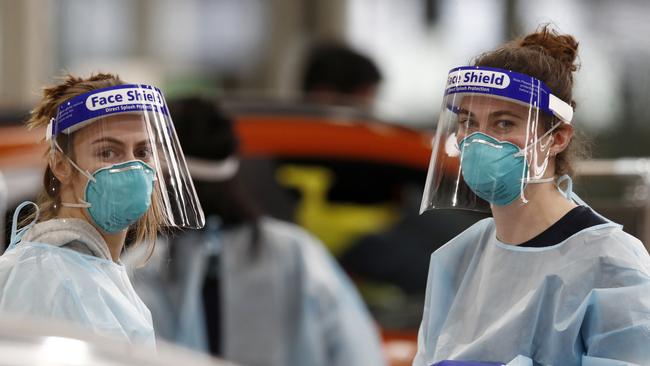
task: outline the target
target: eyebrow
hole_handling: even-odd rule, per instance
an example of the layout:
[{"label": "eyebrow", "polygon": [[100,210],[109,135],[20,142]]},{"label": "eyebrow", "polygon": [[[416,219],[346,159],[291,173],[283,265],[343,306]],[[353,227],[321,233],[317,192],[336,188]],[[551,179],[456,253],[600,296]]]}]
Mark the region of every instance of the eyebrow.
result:
[{"label": "eyebrow", "polygon": [[[508,110],[496,110],[498,111],[491,112],[489,116],[490,118],[494,118],[506,115],[506,116],[510,116],[515,117],[520,119],[524,119],[521,116],[515,113]],[[473,118],[474,115],[475,114],[465,109],[461,108],[458,113],[459,114],[466,114]]]},{"label": "eyebrow", "polygon": [[465,114],[469,114],[471,115],[472,113],[468,111],[469,110],[463,108],[459,108],[458,110],[458,114],[462,114],[461,113]]},{"label": "eyebrow", "polygon": [[108,137],[102,137],[104,138],[100,138],[92,142],[91,146],[92,145],[100,143],[109,143],[116,144],[122,146],[124,145],[124,143],[114,138]]},{"label": "eyebrow", "polygon": [[[121,141],[117,139],[110,137],[103,137],[92,142],[91,145],[97,144],[100,143],[110,143],[115,144],[120,146],[124,146],[125,144]],[[145,139],[144,139],[135,144],[137,146],[146,145],[150,145],[149,140]]]},{"label": "eyebrow", "polygon": [[151,146],[151,144],[149,140],[145,139],[146,140],[142,140],[134,145],[139,147],[144,145],[147,146]]},{"label": "eyebrow", "polygon": [[502,111],[497,111],[490,113],[490,117],[494,118],[502,116],[510,116],[515,117],[519,119],[523,119],[521,116],[513,112],[506,110],[500,110]]}]

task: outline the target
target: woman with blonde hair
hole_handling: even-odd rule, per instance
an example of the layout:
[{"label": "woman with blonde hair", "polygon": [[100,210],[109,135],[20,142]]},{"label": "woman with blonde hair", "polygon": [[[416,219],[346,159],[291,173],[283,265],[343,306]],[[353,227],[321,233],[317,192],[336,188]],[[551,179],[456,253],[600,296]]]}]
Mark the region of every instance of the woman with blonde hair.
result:
[{"label": "woman with blonde hair", "polygon": [[472,66],[454,68],[449,73],[421,210],[451,208],[491,211],[492,218],[481,220],[431,255],[424,312],[419,334],[415,366],[481,364],[556,365],[647,365],[650,360],[650,258],[642,243],[622,230],[621,226],[598,214],[572,192],[573,110],[575,106],[572,94],[578,44],[572,35],[560,34],[546,26],[535,32],[479,56]]},{"label": "woman with blonde hair", "polygon": [[[36,203],[26,202],[19,206],[14,215],[10,245],[0,259],[0,312],[20,316],[62,320],[86,327],[98,334],[116,337],[132,342],[155,345],[154,334],[150,312],[134,291],[120,258],[126,242],[148,246],[151,254],[157,231],[164,227],[202,228],[204,219],[162,92],[154,87],[141,84],[126,84],[115,75],[98,74],[85,79],[68,75],[62,83],[44,89],[43,99],[33,111],[27,125],[31,128],[46,127],[46,142],[49,147],[42,191]],[[21,209],[30,204],[36,207],[35,213],[26,221],[27,225],[18,230],[17,218]]]}]

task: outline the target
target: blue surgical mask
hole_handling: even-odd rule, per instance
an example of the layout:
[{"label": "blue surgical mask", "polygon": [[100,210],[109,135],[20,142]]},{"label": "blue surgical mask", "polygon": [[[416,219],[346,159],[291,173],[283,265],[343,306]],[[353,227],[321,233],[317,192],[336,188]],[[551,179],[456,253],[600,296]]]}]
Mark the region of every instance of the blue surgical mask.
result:
[{"label": "blue surgical mask", "polygon": [[116,233],[126,229],[144,215],[151,205],[151,198],[155,176],[154,170],[147,164],[139,160],[133,160],[98,169],[90,176],[84,171],[73,165],[89,178],[85,191],[84,203],[80,204],[61,203],[65,206],[72,207],[85,207],[96,225],[107,233]]},{"label": "blue surgical mask", "polygon": [[528,168],[524,155],[520,153],[521,149],[513,143],[500,141],[483,133],[477,132],[464,138],[459,145],[461,152],[461,169],[463,177],[466,183],[477,196],[493,204],[501,206],[508,205],[520,196],[523,188],[522,179],[527,176]]}]

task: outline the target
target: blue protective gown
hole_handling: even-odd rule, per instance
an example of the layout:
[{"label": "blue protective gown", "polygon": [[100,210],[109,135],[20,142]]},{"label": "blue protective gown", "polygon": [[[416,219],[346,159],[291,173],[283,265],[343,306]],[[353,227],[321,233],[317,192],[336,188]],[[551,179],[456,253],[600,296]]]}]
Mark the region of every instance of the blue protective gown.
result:
[{"label": "blue protective gown", "polygon": [[519,356],[531,359],[536,365],[650,365],[650,257],[640,241],[622,231],[622,226],[610,222],[580,231],[564,241],[553,246],[540,248],[519,247],[502,243],[496,238],[494,221],[490,217],[477,223],[436,251],[431,257],[424,312],[419,334],[417,355],[412,365],[430,365],[443,360],[467,360],[507,363]]},{"label": "blue protective gown", "polygon": [[[85,221],[77,219],[53,219],[27,227],[24,234],[17,235],[14,224],[12,244],[0,258],[0,316],[36,319],[46,321],[50,320],[63,321],[86,329],[97,335],[109,337],[148,347],[155,348],[155,335],[150,311],[139,298],[129,280],[125,266],[112,260],[106,244],[95,228]],[[16,223],[17,214],[13,217]]]},{"label": "blue protective gown", "polygon": [[[218,269],[221,291],[220,327],[222,358],[243,365],[288,366],[381,366],[386,365],[378,332],[370,315],[351,281],[319,241],[296,225],[265,217],[259,223],[260,235],[259,249],[255,258],[251,257],[252,229],[248,224],[216,231],[208,221],[208,230],[187,232],[174,238],[173,244],[159,238],[154,254],[146,267],[135,270],[133,276],[135,289],[151,310],[156,331],[160,337],[200,351],[208,351],[208,334],[204,312],[202,287],[208,268],[210,256],[219,253],[220,259]],[[139,263],[144,252],[142,248],[127,254],[124,259],[127,265]],[[173,247],[174,255],[169,254]]]}]

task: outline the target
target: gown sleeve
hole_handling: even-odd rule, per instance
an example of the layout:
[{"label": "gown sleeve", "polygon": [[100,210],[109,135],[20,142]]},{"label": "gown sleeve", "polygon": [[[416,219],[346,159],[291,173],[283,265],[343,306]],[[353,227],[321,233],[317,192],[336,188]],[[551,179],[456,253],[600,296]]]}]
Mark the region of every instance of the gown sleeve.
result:
[{"label": "gown sleeve", "polygon": [[[363,365],[386,365],[380,339],[374,322],[352,282],[320,242],[305,233],[301,247],[304,273],[301,293],[303,294],[300,325],[301,342],[311,343],[302,349],[312,350],[300,357],[308,362],[295,364],[308,364],[328,366]],[[320,358],[320,362],[316,362],[315,358]]]},{"label": "gown sleeve", "polygon": [[650,275],[648,254],[639,241],[629,236],[626,243],[614,242],[613,245],[620,245],[620,256],[615,258],[601,258],[602,284],[592,291],[586,300],[587,309],[581,330],[581,334],[586,350],[583,360],[583,366],[646,365],[650,362]]},{"label": "gown sleeve", "polygon": [[0,259],[0,312],[16,318],[27,318],[45,322],[64,323],[73,328],[79,328],[93,334],[130,341],[136,338],[128,329],[124,328],[116,316],[115,311],[124,308],[124,304],[117,302],[116,298],[102,290],[102,286],[94,281],[89,274],[90,269],[77,265],[64,264],[60,256],[47,252],[43,253],[39,252],[33,253],[26,251],[23,256],[16,253],[5,254]]}]

